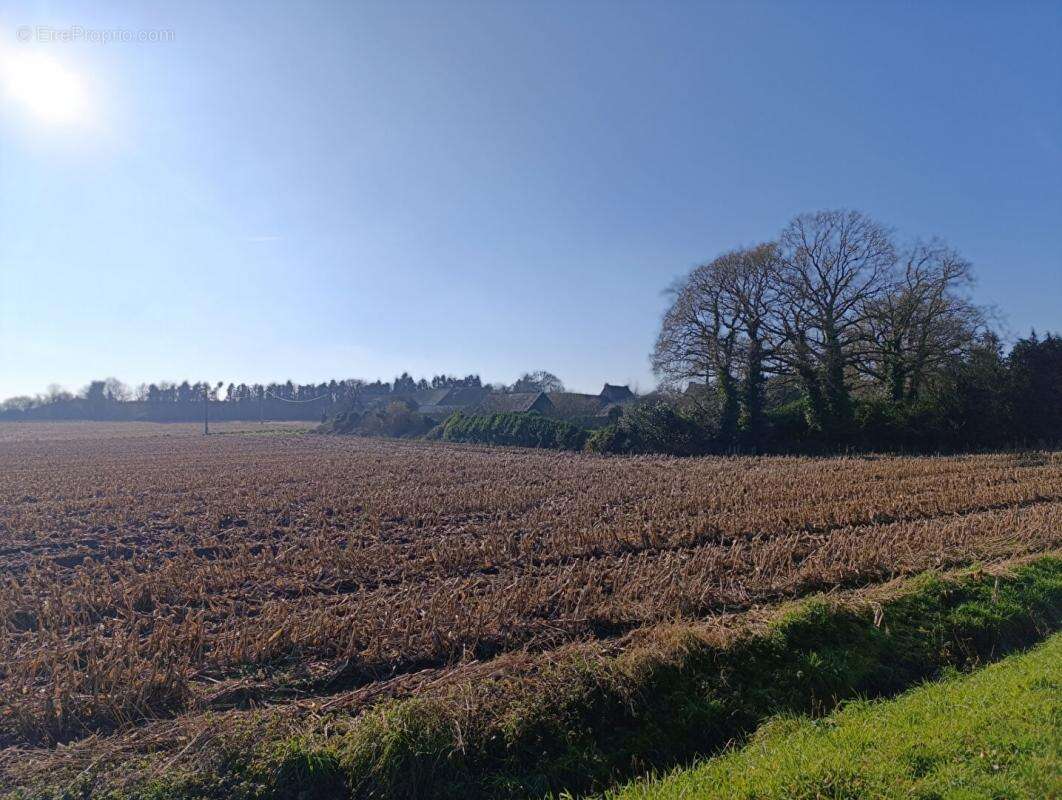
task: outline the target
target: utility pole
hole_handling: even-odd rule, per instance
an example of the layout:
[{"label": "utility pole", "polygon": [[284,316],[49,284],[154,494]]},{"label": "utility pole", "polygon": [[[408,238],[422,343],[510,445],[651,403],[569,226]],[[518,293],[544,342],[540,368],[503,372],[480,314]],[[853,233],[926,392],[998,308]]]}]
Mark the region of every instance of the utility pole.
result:
[{"label": "utility pole", "polygon": [[204,434],[205,436],[209,435],[209,401],[210,389],[209,384],[204,384]]}]

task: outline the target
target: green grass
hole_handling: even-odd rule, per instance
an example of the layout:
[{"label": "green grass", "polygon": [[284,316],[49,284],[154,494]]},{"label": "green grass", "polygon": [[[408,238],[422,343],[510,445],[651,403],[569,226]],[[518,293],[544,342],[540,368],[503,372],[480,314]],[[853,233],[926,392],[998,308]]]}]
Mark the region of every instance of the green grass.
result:
[{"label": "green grass", "polygon": [[606,796],[611,800],[773,800],[817,800],[821,798],[917,798],[924,800],[982,798],[1062,798],[1062,634],[1056,634],[1040,647],[966,675],[953,674],[943,680],[917,688],[895,700],[852,703],[827,719],[779,718],[763,726],[747,746],[661,780],[635,783]]}]

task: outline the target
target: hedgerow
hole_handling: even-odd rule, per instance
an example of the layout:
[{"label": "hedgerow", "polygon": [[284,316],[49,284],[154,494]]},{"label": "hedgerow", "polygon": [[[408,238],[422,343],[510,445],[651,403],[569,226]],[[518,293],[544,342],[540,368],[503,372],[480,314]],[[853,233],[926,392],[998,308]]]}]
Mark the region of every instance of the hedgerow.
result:
[{"label": "hedgerow", "polygon": [[584,429],[567,422],[546,417],[536,413],[497,413],[486,415],[469,415],[457,412],[450,416],[431,437],[447,441],[568,450],[581,450],[586,443],[588,432]]}]

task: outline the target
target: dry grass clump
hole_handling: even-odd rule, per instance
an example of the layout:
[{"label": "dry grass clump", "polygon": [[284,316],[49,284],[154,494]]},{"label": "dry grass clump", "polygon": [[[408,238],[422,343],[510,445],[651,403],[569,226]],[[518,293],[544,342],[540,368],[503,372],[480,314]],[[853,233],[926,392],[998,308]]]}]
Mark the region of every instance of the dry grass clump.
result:
[{"label": "dry grass clump", "polygon": [[41,442],[0,429],[0,744],[63,742],[186,712],[318,699],[420,670],[486,659],[519,649],[544,650],[577,640],[608,638],[661,621],[741,609],[823,589],[860,586],[921,570],[1042,552],[1062,545],[1062,454],[990,455],[952,458],[816,459],[794,458],[621,458],[309,436],[196,436],[184,428],[160,426],[120,438],[72,424],[66,437],[51,430]]}]

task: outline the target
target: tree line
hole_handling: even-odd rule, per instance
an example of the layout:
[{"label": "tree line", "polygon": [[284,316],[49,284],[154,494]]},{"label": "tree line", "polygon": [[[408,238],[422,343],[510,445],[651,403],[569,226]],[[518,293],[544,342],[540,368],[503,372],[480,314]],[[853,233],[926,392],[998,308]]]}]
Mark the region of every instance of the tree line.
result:
[{"label": "tree line", "polygon": [[270,384],[196,381],[144,383],[132,388],[114,377],[93,381],[76,394],[53,384],[44,395],[14,397],[0,403],[0,420],[63,420],[86,419],[111,420],[135,419],[172,421],[202,419],[204,400],[210,399],[212,417],[220,419],[289,419],[316,420],[341,408],[367,403],[390,396],[406,397],[423,390],[466,387],[489,388],[496,391],[563,391],[563,383],[549,371],[527,372],[511,385],[485,385],[478,374],[459,376],[444,374],[418,378],[405,371],[391,381],[348,379],[306,384],[274,382]]},{"label": "tree line", "polygon": [[115,378],[95,380],[76,394],[52,385],[45,394],[10,398],[0,404],[0,419],[15,420],[45,419],[160,420],[195,420],[202,419],[204,402],[209,398],[212,418],[224,419],[294,419],[315,420],[337,408],[371,397],[408,394],[423,389],[482,385],[478,374],[459,377],[442,374],[417,380],[405,372],[390,382],[348,379],[306,384],[287,382],[258,383],[158,382],[130,387]]},{"label": "tree line", "polygon": [[[604,452],[834,451],[839,449],[944,450],[1055,444],[1062,440],[1062,338],[1034,333],[1005,350],[989,309],[972,302],[972,264],[940,239],[901,241],[892,230],[858,211],[839,210],[797,215],[773,240],[723,253],[674,283],[650,360],[661,386],[588,441],[588,448]],[[480,386],[498,391],[564,391],[563,383],[550,371],[527,372],[512,385],[484,385],[478,375],[415,378],[406,371],[390,382],[351,379],[315,384],[159,383],[129,388],[114,378],[93,382],[76,396],[56,388],[36,398],[13,398],[0,405],[1,419],[198,419],[205,399],[216,401],[218,419],[313,419],[388,396],[407,397],[422,389]]]},{"label": "tree line", "polygon": [[[971,263],[939,239],[900,243],[892,230],[856,211],[823,211],[797,216],[772,241],[730,251],[696,268],[670,288],[670,301],[651,355],[653,369],[672,394],[672,411],[708,430],[714,448],[815,447],[861,446],[938,448],[996,446],[1005,443],[1058,441],[1062,426],[1062,343],[1057,336],[1029,336],[1007,353],[991,326],[991,313],[970,299]],[[686,386],[682,399],[674,393]]]}]

